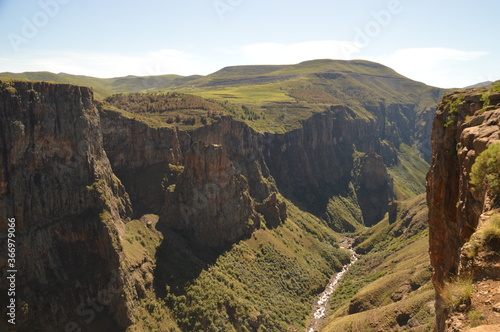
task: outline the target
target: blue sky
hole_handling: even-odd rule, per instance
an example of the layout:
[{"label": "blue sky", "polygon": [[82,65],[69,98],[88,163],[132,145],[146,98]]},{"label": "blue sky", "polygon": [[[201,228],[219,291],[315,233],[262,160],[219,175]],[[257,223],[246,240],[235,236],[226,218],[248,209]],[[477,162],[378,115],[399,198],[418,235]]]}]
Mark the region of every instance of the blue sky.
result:
[{"label": "blue sky", "polygon": [[147,0],[140,1],[114,0],[0,0],[0,72],[49,71],[103,77],[113,77],[130,75],[191,74],[208,74],[226,66],[256,64],[290,64],[318,58],[345,59],[367,59],[388,65],[407,77],[438,87],[460,87],[483,81],[500,79],[500,47],[495,38],[500,22],[497,16],[500,11],[500,2],[488,0],[471,1],[453,0],[354,0],[350,1],[324,0]]}]

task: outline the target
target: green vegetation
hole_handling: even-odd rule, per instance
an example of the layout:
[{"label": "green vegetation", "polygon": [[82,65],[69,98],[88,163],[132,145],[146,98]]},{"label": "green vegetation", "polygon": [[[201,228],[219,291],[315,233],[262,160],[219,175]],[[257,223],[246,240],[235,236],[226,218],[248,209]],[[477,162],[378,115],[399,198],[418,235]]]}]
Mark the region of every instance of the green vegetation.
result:
[{"label": "green vegetation", "polygon": [[458,110],[459,106],[463,101],[465,97],[465,93],[459,93],[458,95],[454,93],[445,97],[442,101],[446,103],[446,107],[448,111],[447,116],[447,121],[444,125],[445,127],[454,126],[455,126],[458,118]]},{"label": "green vegetation", "polygon": [[446,284],[440,293],[444,303],[445,307],[452,311],[458,310],[458,307],[463,304],[470,305],[471,295],[474,290],[473,285],[473,280],[472,276],[462,276]]},{"label": "green vegetation", "polygon": [[153,126],[174,126],[185,129],[190,129],[209,124],[218,119],[223,115],[227,114],[226,109],[220,105],[197,96],[172,92],[163,94],[141,94],[137,93],[127,94],[119,94],[106,98],[103,105],[101,105],[101,110],[106,111],[115,111],[127,117],[141,120]]},{"label": "green vegetation", "polygon": [[180,328],[187,331],[284,331],[291,328],[300,330],[304,329],[315,297],[324,287],[334,271],[340,271],[343,265],[349,261],[349,254],[338,247],[336,234],[321,220],[298,209],[291,202],[287,202],[289,217],[285,223],[274,229],[262,229],[255,231],[251,238],[233,245],[220,255],[212,257],[209,250],[173,240],[161,244],[157,251],[157,271],[159,280],[164,276],[167,286],[166,303],[172,308]]},{"label": "green vegetation", "polygon": [[400,203],[395,221],[390,225],[388,218],[362,233],[355,243],[355,251],[365,253],[361,259],[352,266],[333,295],[330,305],[332,313],[328,319],[324,331],[399,331],[411,318],[419,331],[430,331],[433,319],[431,304],[434,296],[431,280],[431,271],[428,253],[427,217],[425,195],[421,195]]},{"label": "green vegetation", "polygon": [[330,227],[337,232],[354,232],[362,228],[363,226],[360,221],[362,220],[362,215],[361,210],[358,204],[356,194],[352,183],[350,183],[348,192],[345,196],[337,195],[339,196],[334,196],[329,199],[326,211],[326,219]]},{"label": "green vegetation", "polygon": [[494,83],[493,86],[482,94],[481,100],[483,103],[483,109],[489,106],[490,104],[490,95],[496,92],[500,92],[500,81],[498,81]]},{"label": "green vegetation", "polygon": [[197,75],[189,76],[170,75],[148,76],[132,76],[104,79],[80,75],[73,75],[62,73],[56,74],[48,72],[26,72],[21,74],[5,72],[0,74],[0,79],[9,79],[52,82],[57,83],[64,83],[92,87],[97,98],[103,99],[117,93],[142,92],[146,92],[155,88],[172,88],[196,79],[202,77]]},{"label": "green vegetation", "polygon": [[489,193],[494,198],[500,197],[500,142],[492,144],[476,158],[474,165],[472,167],[470,178],[470,183],[476,191],[480,191],[489,189]]},{"label": "green vegetation", "polygon": [[496,254],[496,252],[500,246],[500,215],[497,211],[489,217],[477,230],[471,237],[467,243],[463,247],[463,253],[470,259],[475,258],[480,250],[491,249],[493,254]]},{"label": "green vegetation", "polygon": [[196,92],[196,94],[206,98],[212,98],[218,100],[225,100],[229,99],[234,102],[242,102],[248,104],[262,104],[268,102],[292,102],[296,100],[289,96],[284,91],[280,89],[280,84],[274,83],[269,84],[245,86],[231,86],[223,89],[217,90],[204,91]]},{"label": "green vegetation", "polygon": [[146,258],[154,258],[158,246],[163,238],[161,234],[153,228],[158,219],[158,216],[152,215],[145,215],[139,220],[132,220],[125,225],[125,241],[122,241],[124,252],[130,265],[134,266],[140,264]]},{"label": "green vegetation", "polygon": [[398,163],[388,168],[388,172],[391,176],[394,182],[394,190],[396,199],[403,200],[420,194],[425,192],[426,175],[430,165],[418,155],[416,147],[415,149],[405,144],[401,144],[398,151]]},{"label": "green vegetation", "polygon": [[[430,282],[424,288],[420,289],[410,296],[400,301],[359,313],[349,315],[335,318],[328,318],[326,326],[321,330],[325,332],[335,332],[339,331],[346,332],[358,332],[381,331],[387,332],[412,331],[425,332],[432,331],[434,322],[433,306],[434,292]],[[407,325],[410,320],[416,326],[409,328]]]},{"label": "green vegetation", "polygon": [[156,267],[156,261],[155,257],[157,249],[163,239],[162,234],[155,229],[156,224],[158,220],[158,216],[154,215],[146,215],[138,220],[132,220],[125,225],[125,239],[121,242],[125,257],[124,268],[132,274],[136,280],[136,290],[142,289],[139,293],[139,302],[134,315],[139,319],[135,327],[136,331],[179,331],[176,324],[172,313],[164,301],[158,297],[152,289],[147,289],[146,285],[151,283],[153,277],[152,272]]},{"label": "green vegetation", "polygon": [[483,323],[484,319],[484,317],[481,312],[474,310],[472,310],[467,313],[467,316],[471,327],[475,327],[480,325]]},{"label": "green vegetation", "polygon": [[160,114],[166,113],[171,114],[177,111],[199,110],[209,112],[219,112],[224,111],[220,106],[202,98],[192,95],[172,92],[172,93],[159,94],[143,93],[120,94],[114,95],[105,99],[106,102],[118,108],[128,112],[135,113]]},{"label": "green vegetation", "polygon": [[490,245],[495,242],[500,243],[500,214],[496,213],[496,214],[492,215],[487,223],[481,228],[480,233],[482,241],[485,245]]}]

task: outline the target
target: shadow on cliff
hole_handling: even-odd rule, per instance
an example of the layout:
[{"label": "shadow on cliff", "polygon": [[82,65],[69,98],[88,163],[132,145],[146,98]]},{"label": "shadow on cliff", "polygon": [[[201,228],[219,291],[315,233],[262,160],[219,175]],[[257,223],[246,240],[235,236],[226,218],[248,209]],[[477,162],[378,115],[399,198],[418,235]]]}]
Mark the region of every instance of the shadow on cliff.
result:
[{"label": "shadow on cliff", "polygon": [[167,295],[166,287],[168,286],[172,294],[181,295],[185,293],[185,288],[194,280],[199,276],[202,271],[216,262],[219,257],[231,248],[231,244],[216,248],[201,245],[196,243],[178,232],[172,230],[162,225],[157,225],[157,229],[163,234],[163,240],[156,252],[156,267],[154,273],[154,286],[155,292],[158,297],[163,298]]}]

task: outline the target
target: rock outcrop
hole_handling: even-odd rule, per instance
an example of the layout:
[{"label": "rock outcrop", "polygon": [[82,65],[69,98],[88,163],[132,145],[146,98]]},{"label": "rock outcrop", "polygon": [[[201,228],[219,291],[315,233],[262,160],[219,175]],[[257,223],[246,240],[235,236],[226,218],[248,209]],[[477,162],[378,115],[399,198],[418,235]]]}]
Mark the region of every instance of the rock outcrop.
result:
[{"label": "rock outcrop", "polygon": [[265,159],[266,140],[264,135],[256,132],[246,124],[231,117],[226,116],[222,116],[219,120],[210,125],[202,127],[189,133],[191,140],[184,143],[184,150],[188,150],[191,142],[203,142],[206,144],[216,144],[221,145],[225,153],[237,171],[247,179],[250,189],[250,193],[256,202],[261,202],[267,198],[274,192],[278,191],[275,182],[274,177],[271,173]]},{"label": "rock outcrop", "polygon": [[202,245],[217,246],[233,242],[249,234],[260,225],[260,218],[255,210],[257,206],[270,226],[274,227],[286,219],[286,203],[277,196],[278,190],[265,162],[263,152],[264,146],[263,135],[257,133],[247,125],[227,116],[220,117],[215,123],[192,130],[184,130],[166,127],[153,127],[142,121],[128,117],[118,111],[102,109],[101,113],[105,149],[115,172],[124,185],[131,198],[136,216],[151,213],[162,215],[159,225],[168,225],[169,228],[184,232],[187,237]]},{"label": "rock outcrop", "polygon": [[134,207],[135,217],[139,217],[147,213],[159,214],[164,204],[164,190],[162,183],[170,164],[176,165],[182,162],[183,154],[181,147],[181,142],[187,134],[174,128],[158,127],[151,126],[146,123],[123,116],[120,113],[108,110],[101,110],[101,124],[103,135],[104,147],[114,172],[120,179],[126,188]]},{"label": "rock outcrop", "polygon": [[[443,293],[446,284],[459,275],[460,253],[462,247],[476,230],[481,214],[491,209],[491,199],[485,190],[479,191],[472,190],[470,183],[471,170],[477,156],[493,143],[500,141],[500,106],[492,94],[489,98],[487,88],[460,91],[446,95],[438,107],[434,120],[432,136],[432,151],[431,167],[427,177],[427,199],[429,208],[430,238],[430,255],[433,268],[433,281],[436,291],[436,331],[445,331],[447,318],[451,310],[444,304]],[[492,106],[486,107],[486,100]]]},{"label": "rock outcrop", "polygon": [[364,223],[367,227],[374,225],[384,218],[385,213],[388,212],[390,202],[393,200],[393,193],[392,182],[387,172],[386,166],[382,157],[371,151],[361,158],[360,162],[360,166],[357,195],[359,204],[362,212]]},{"label": "rock outcrop", "polygon": [[[16,295],[18,314],[16,327],[18,331],[47,331],[64,330],[65,326],[82,324],[82,310],[88,310],[84,318],[89,325],[98,315],[103,325],[115,329],[131,324],[130,312],[125,302],[127,279],[120,267],[120,243],[119,238],[123,225],[122,221],[131,215],[131,205],[123,186],[113,173],[103,148],[99,114],[93,102],[92,91],[88,88],[59,84],[0,81],[0,221],[1,233],[5,235],[7,218],[16,218]],[[95,310],[89,309],[88,299],[96,299],[107,291],[106,305],[99,307],[108,315],[99,315]],[[6,258],[6,239],[1,241],[1,258]],[[6,295],[6,279],[1,280],[2,297]],[[7,271],[6,261],[1,261],[1,269]],[[5,306],[1,313],[5,318]]]},{"label": "rock outcrop", "polygon": [[260,226],[260,217],[255,213],[254,202],[250,195],[248,181],[234,167],[219,144],[205,145],[201,143],[193,143],[185,158],[184,169],[177,183],[171,186],[168,193],[163,214],[159,222],[164,224],[168,227],[186,234],[188,238],[194,239],[197,243],[208,246],[215,247],[233,243],[245,236],[247,236]]}]

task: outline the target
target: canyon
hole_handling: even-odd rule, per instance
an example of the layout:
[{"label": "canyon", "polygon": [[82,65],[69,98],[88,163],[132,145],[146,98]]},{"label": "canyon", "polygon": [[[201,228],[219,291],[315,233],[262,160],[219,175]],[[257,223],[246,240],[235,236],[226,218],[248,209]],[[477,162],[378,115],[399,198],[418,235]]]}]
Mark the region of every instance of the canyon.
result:
[{"label": "canyon", "polygon": [[[430,328],[430,264],[425,247],[429,236],[434,285],[438,291],[460,268],[460,249],[476,230],[480,218],[493,203],[486,192],[472,192],[466,180],[476,157],[498,138],[495,92],[489,95],[489,109],[477,117],[473,115],[483,109],[482,93],[448,94],[436,111],[435,106],[446,91],[409,80],[381,65],[363,61],[334,61],[318,60],[291,66],[228,67],[208,76],[178,79],[173,83],[158,78],[141,94],[131,93],[96,99],[92,88],[70,84],[0,79],[0,229],[5,233],[8,218],[17,218],[18,290],[17,331],[199,331],[305,331],[313,302],[334,274],[350,262],[351,253],[338,245],[346,233],[357,237],[352,248],[363,256],[343,278],[368,277],[351,289],[341,283],[333,297],[338,299],[325,321],[325,331],[335,331],[355,317],[363,323],[372,310],[394,313],[378,327],[395,331],[404,327],[423,330]],[[443,330],[449,314],[436,291],[437,329]],[[429,218],[423,201],[428,160],[432,163],[427,185]],[[0,301],[7,301],[7,279],[0,282]],[[1,239],[0,258],[7,257],[5,241]],[[242,94],[264,88],[270,95]],[[111,95],[102,84],[97,90],[102,97]],[[141,79],[129,76],[116,82],[137,82]],[[405,266],[401,256],[419,263]],[[0,260],[1,269],[7,270],[7,261]]]}]

